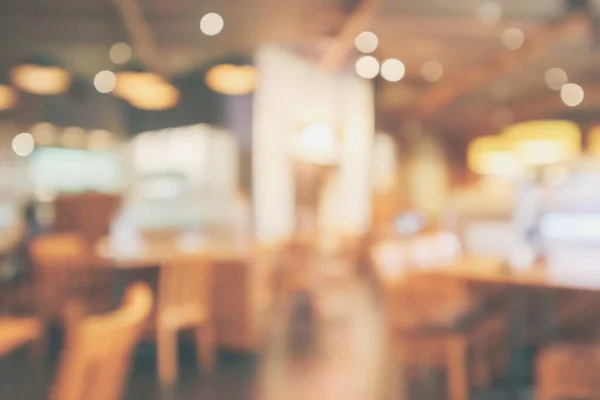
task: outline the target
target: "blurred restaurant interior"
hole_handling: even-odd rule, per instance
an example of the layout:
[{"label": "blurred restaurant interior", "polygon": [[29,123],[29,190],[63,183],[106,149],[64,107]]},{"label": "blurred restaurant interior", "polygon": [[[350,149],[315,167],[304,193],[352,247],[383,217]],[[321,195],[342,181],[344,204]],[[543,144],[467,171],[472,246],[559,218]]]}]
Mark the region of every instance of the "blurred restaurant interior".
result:
[{"label": "blurred restaurant interior", "polygon": [[600,271],[593,270],[600,257],[600,86],[600,72],[600,0],[87,0],[4,0],[0,2],[0,400],[277,400],[600,399]]}]

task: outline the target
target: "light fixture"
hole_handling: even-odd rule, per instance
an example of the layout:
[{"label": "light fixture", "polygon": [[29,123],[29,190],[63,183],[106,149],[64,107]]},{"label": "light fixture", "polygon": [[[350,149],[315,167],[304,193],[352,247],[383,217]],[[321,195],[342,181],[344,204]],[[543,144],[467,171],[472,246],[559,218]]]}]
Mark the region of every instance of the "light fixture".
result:
[{"label": "light fixture", "polygon": [[16,103],[17,97],[14,90],[8,85],[0,84],[0,111],[11,109]]},{"label": "light fixture", "polygon": [[513,125],[507,128],[503,134],[513,145],[516,153],[523,164],[531,166],[539,166],[570,161],[578,157],[581,151],[581,133],[579,127],[574,123],[570,121],[560,120],[540,120],[526,122]]},{"label": "light fixture", "polygon": [[564,104],[570,107],[575,107],[579,105],[584,99],[584,95],[585,95],[584,91],[582,87],[573,83],[569,83],[562,86],[561,91],[561,98]]},{"label": "light fixture", "polygon": [[258,80],[258,71],[254,66],[246,65],[221,64],[211,68],[206,75],[206,82],[209,88],[216,92],[228,95],[241,95],[251,93],[256,87]]},{"label": "light fixture", "polygon": [[12,148],[15,154],[22,157],[26,157],[30,155],[33,151],[35,147],[35,142],[33,137],[29,132],[20,133],[13,138],[12,144]]},{"label": "light fixture", "polygon": [[355,46],[357,50],[363,53],[372,53],[377,49],[378,45],[378,38],[376,34],[370,31],[366,31],[357,35],[355,39]]},{"label": "light fixture", "polygon": [[475,139],[468,145],[468,164],[470,169],[474,172],[478,174],[490,176],[499,176],[516,177],[521,171],[521,165],[517,156],[513,150],[511,142],[505,138],[499,135],[493,136],[486,136]]},{"label": "light fixture", "polygon": [[116,74],[116,85],[113,91],[114,94],[129,102],[133,107],[146,110],[163,110],[173,108],[179,101],[180,95],[178,90],[159,75],[137,69],[133,70],[121,71]]},{"label": "light fixture", "polygon": [[386,80],[390,82],[396,82],[401,80],[404,76],[406,71],[405,66],[400,60],[394,59],[387,59],[382,63],[381,68],[381,76]]},{"label": "light fixture", "polygon": [[224,20],[219,14],[215,13],[208,13],[201,18],[200,23],[200,28],[203,33],[208,36],[214,36],[220,33],[224,26]]},{"label": "light fixture", "polygon": [[438,81],[442,78],[444,71],[443,66],[437,61],[433,60],[429,60],[423,64],[421,70],[421,74],[426,81],[433,83]]},{"label": "light fixture", "polygon": [[516,28],[508,28],[502,33],[501,38],[502,43],[510,50],[516,50],[520,49],[523,45],[525,41],[525,37],[523,33],[520,29]]},{"label": "light fixture", "polygon": [[588,140],[587,153],[594,157],[600,157],[600,126],[596,126],[591,128],[588,134]]},{"label": "light fixture", "polygon": [[560,68],[550,68],[545,72],[544,79],[547,86],[551,89],[557,91],[561,90],[564,85],[568,83],[568,76],[566,72]]},{"label": "light fixture", "polygon": [[127,97],[127,100],[133,107],[144,110],[151,110],[156,111],[169,109],[175,107],[179,101],[180,95],[178,89],[167,83],[160,82],[140,87],[136,92]]},{"label": "light fixture", "polygon": [[14,85],[25,92],[41,95],[55,95],[63,93],[70,88],[71,78],[68,72],[63,68],[49,61],[38,57],[29,59],[12,69],[11,74],[11,80]]},{"label": "light fixture", "polygon": [[373,79],[378,75],[379,71],[379,62],[374,57],[370,56],[363,56],[357,60],[355,68],[358,75],[363,78],[368,79]]},{"label": "light fixture", "polygon": [[132,56],[132,51],[131,47],[126,43],[122,42],[120,43],[116,43],[112,45],[109,51],[109,56],[112,62],[117,65],[123,65],[127,63],[131,60]]},{"label": "light fixture", "polygon": [[94,86],[98,92],[103,93],[109,93],[115,89],[117,79],[115,74],[113,72],[105,70],[106,71],[101,71],[96,74],[94,80]]},{"label": "light fixture", "polygon": [[307,126],[299,132],[292,138],[291,149],[294,156],[297,160],[316,164],[325,165],[333,164],[337,162],[338,152],[338,139],[337,134],[331,125],[323,124],[315,124]]}]

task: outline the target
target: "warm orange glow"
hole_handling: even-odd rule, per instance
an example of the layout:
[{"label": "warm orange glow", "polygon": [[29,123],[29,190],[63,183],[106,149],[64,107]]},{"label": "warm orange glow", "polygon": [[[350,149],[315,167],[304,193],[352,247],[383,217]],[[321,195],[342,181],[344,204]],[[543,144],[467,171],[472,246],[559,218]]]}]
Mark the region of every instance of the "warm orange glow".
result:
[{"label": "warm orange glow", "polygon": [[254,91],[258,80],[258,73],[255,67],[249,65],[243,66],[238,66],[230,64],[222,64],[214,67],[209,70],[206,76],[206,83],[213,91],[224,94],[231,95],[242,95]]},{"label": "warm orange glow", "polygon": [[502,136],[484,136],[474,140],[469,144],[468,153],[468,160],[469,168],[474,172],[482,175],[505,176],[514,176],[518,175],[521,169],[517,155],[513,152],[512,143]]},{"label": "warm orange glow", "polygon": [[69,88],[71,80],[70,76],[67,71],[59,67],[47,66],[40,66],[32,64],[26,64],[15,67],[11,72],[11,80],[15,85],[24,91],[35,94],[42,95],[56,95],[64,92]]},{"label": "warm orange glow", "polygon": [[7,110],[11,108],[15,105],[16,101],[16,95],[13,89],[9,86],[0,84],[0,111]]},{"label": "warm orange glow", "polygon": [[165,83],[143,86],[134,94],[133,94],[127,99],[131,105],[137,108],[147,110],[163,110],[175,107],[179,101],[180,96],[178,90],[174,87]]},{"label": "warm orange glow", "polygon": [[537,166],[568,161],[570,161],[578,157],[581,151],[581,134],[578,126],[574,122],[559,120],[541,120],[516,124],[510,127],[505,131],[504,136],[513,144],[516,153],[523,164]]},{"label": "warm orange glow", "polygon": [[595,157],[600,157],[600,126],[596,126],[591,129],[588,136],[588,141],[587,152],[591,155]]},{"label": "warm orange glow", "polygon": [[167,82],[160,76],[156,74],[145,72],[121,72],[117,74],[117,81],[113,93],[125,99],[133,106],[140,109],[151,110],[162,110],[172,108],[179,102],[180,95],[178,90]]},{"label": "warm orange glow", "polygon": [[329,125],[324,124],[322,125],[309,125],[293,138],[292,147],[292,151],[295,158],[299,160],[317,164],[331,164],[337,161],[338,145],[337,136],[335,130]]}]

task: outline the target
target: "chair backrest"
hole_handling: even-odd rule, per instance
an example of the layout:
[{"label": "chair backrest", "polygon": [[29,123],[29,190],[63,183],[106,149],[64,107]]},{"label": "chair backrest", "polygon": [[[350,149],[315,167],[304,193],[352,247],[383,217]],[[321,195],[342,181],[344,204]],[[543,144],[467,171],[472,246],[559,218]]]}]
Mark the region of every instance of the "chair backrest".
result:
[{"label": "chair backrest", "polygon": [[31,245],[30,250],[31,257],[35,267],[45,268],[46,267],[65,267],[84,264],[90,254],[90,250],[84,238],[78,234],[74,233],[63,233],[43,236],[34,239]]},{"label": "chair backrest", "polygon": [[409,321],[414,324],[436,327],[447,327],[460,321],[470,309],[472,302],[468,285],[463,281],[449,277],[438,276],[433,274],[416,274],[407,274],[403,283],[397,286],[392,297],[391,312],[398,321]]},{"label": "chair backrest", "polygon": [[[46,319],[52,319],[62,316],[62,309],[65,305],[67,300],[74,298],[85,300],[88,305],[94,303],[91,298],[107,288],[111,276],[109,268],[89,268],[95,265],[87,243],[83,237],[77,234],[66,233],[43,236],[35,239],[30,246],[30,253],[33,264],[36,286],[35,294],[37,311]],[[93,307],[105,312],[104,306]]]},{"label": "chair backrest", "polygon": [[81,318],[81,308],[74,302],[68,308],[66,345],[61,356],[58,373],[50,394],[50,400],[120,400],[131,362],[132,352],[140,337],[146,321],[152,310],[153,299],[151,289],[143,284],[133,284],[127,291],[121,307],[115,311],[106,314]]},{"label": "chair backrest", "polygon": [[188,310],[194,307],[204,307],[205,312],[209,312],[212,308],[212,290],[213,286],[212,265],[211,260],[207,255],[201,254],[182,254],[173,257],[162,266],[160,273],[157,304],[159,312],[170,310],[184,309]]}]

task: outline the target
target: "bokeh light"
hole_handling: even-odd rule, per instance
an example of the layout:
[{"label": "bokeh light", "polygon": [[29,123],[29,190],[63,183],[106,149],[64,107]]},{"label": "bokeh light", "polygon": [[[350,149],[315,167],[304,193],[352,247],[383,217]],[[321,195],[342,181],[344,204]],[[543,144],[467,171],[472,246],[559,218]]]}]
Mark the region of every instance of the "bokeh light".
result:
[{"label": "bokeh light", "polygon": [[559,68],[550,68],[545,72],[544,78],[546,85],[551,89],[557,91],[561,90],[564,85],[568,83],[568,75],[563,69]]},{"label": "bokeh light", "polygon": [[561,98],[565,105],[572,107],[578,106],[584,99],[585,94],[583,88],[578,85],[573,83],[569,83],[562,86],[561,93]]},{"label": "bokeh light", "polygon": [[108,93],[112,92],[115,88],[117,81],[116,75],[113,72],[105,70],[97,73],[94,79],[94,85],[97,91],[101,93]]},{"label": "bokeh light", "polygon": [[28,132],[20,133],[13,138],[12,144],[12,148],[15,154],[19,156],[24,157],[29,156],[33,151],[35,147],[35,141],[32,135]]},{"label": "bokeh light", "polygon": [[372,53],[377,49],[378,45],[378,39],[377,35],[370,31],[366,31],[361,33],[356,37],[355,42],[355,46],[357,50],[363,53]]},{"label": "bokeh light", "polygon": [[438,81],[442,78],[444,71],[442,64],[437,61],[433,60],[429,60],[423,64],[421,70],[421,74],[425,80],[433,83]]},{"label": "bokeh light", "polygon": [[521,48],[525,42],[525,38],[524,34],[520,29],[516,28],[508,28],[502,33],[501,38],[502,43],[510,50],[517,50]]},{"label": "bokeh light", "polygon": [[109,51],[109,57],[113,63],[119,65],[123,65],[127,63],[131,60],[132,56],[132,51],[131,46],[123,42],[119,42],[121,43],[116,43],[112,45]]},{"label": "bokeh light", "polygon": [[396,82],[401,80],[404,76],[406,71],[405,66],[400,60],[394,59],[387,59],[382,63],[381,68],[381,74],[384,79],[390,82]]},{"label": "bokeh light", "polygon": [[208,13],[201,18],[200,23],[200,29],[205,35],[212,36],[218,35],[224,27],[224,21],[220,14],[214,13]]},{"label": "bokeh light", "polygon": [[356,71],[359,76],[366,79],[373,79],[378,75],[379,71],[379,63],[374,57],[370,56],[364,56],[359,58],[356,64]]}]

